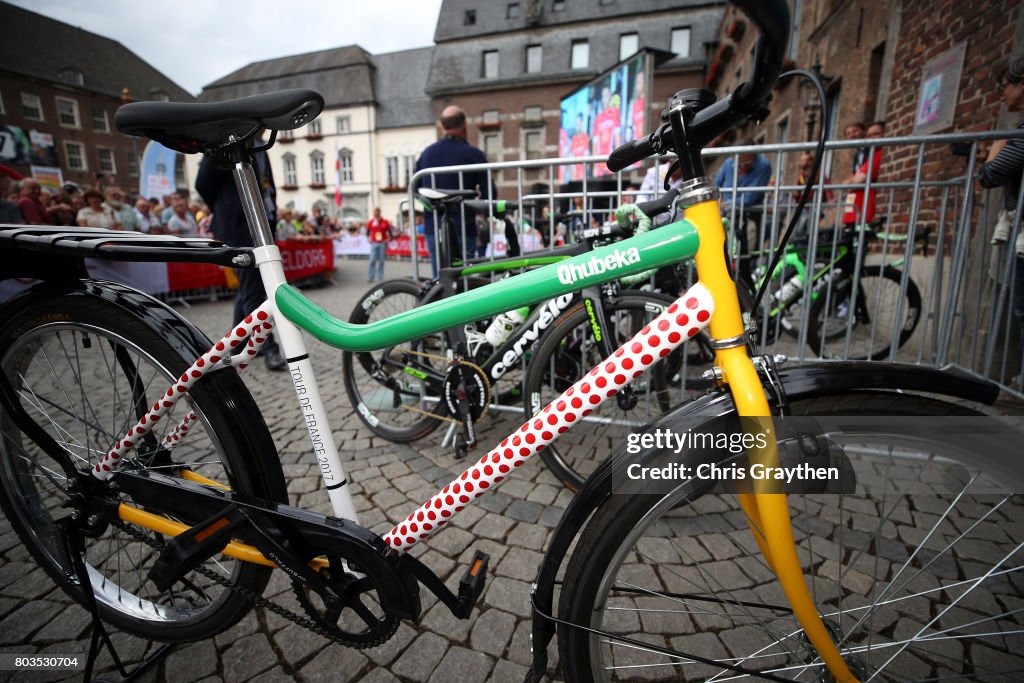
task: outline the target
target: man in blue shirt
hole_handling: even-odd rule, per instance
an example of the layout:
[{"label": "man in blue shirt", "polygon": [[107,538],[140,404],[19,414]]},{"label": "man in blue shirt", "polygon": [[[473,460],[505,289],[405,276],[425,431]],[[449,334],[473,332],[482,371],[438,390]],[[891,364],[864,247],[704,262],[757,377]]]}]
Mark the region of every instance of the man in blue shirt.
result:
[{"label": "man in blue shirt", "polygon": [[[443,109],[440,123],[444,134],[441,139],[424,149],[416,164],[416,170],[447,166],[487,163],[483,152],[468,142],[467,125],[465,112],[457,106],[451,105]],[[488,190],[488,174],[484,171],[449,173],[423,177],[416,182],[417,187],[432,187],[438,189],[477,189],[481,197],[496,199],[497,195],[492,183],[490,194]],[[459,243],[463,233],[463,214],[465,218],[466,257],[471,258],[477,256],[477,232],[474,211],[460,208],[451,215],[455,242],[448,251],[454,256],[461,256],[463,251]],[[424,233],[433,275],[437,275],[437,259],[435,215],[431,210],[424,213]]]},{"label": "man in blue shirt", "polygon": [[[734,188],[755,187],[767,187],[771,181],[772,170],[770,161],[763,156],[755,153],[744,153],[734,157],[727,158],[715,176],[715,185],[720,189],[723,214],[727,217],[732,217]],[[760,221],[766,191],[736,191],[736,225],[746,227],[749,221],[753,221],[756,226]],[[747,229],[737,230],[741,253],[748,253]],[[757,144],[751,139],[746,139],[739,143],[743,146],[753,146]]]}]

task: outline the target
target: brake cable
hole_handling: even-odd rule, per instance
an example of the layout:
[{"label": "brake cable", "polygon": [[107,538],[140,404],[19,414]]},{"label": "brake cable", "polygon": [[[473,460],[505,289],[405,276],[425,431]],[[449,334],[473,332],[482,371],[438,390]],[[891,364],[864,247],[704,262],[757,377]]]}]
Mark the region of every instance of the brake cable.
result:
[{"label": "brake cable", "polygon": [[[819,138],[815,152],[814,162],[789,223],[775,251],[766,271],[769,276],[764,278],[759,286],[752,305],[751,314],[756,315],[771,280],[770,274],[774,273],[775,269],[784,256],[786,247],[818,179],[823,159],[825,145],[831,117],[831,113],[828,107],[823,105],[822,109],[823,117]],[[781,74],[779,80],[797,76],[801,76],[808,79],[816,89],[820,102],[826,103],[826,96],[823,85],[819,77],[811,71],[804,69],[795,69]]]}]

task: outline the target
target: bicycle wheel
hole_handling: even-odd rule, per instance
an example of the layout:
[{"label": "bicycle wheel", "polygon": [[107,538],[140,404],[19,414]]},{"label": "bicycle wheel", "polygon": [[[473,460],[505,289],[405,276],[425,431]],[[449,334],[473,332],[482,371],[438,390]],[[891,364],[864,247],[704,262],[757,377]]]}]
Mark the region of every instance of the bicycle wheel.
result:
[{"label": "bicycle wheel", "polygon": [[[573,490],[577,489],[604,458],[626,435],[669,409],[685,396],[683,375],[704,370],[695,361],[703,356],[699,345],[685,344],[580,421],[581,427],[571,431],[540,453],[542,459],[560,481]],[[542,339],[527,369],[524,391],[526,397],[525,414],[528,419],[571,386],[600,362],[604,356],[594,335],[589,315],[582,301],[563,313]],[[625,292],[616,303],[603,304],[610,328],[614,333],[610,347],[615,348],[625,342],[674,302],[676,298],[649,292]]]},{"label": "bicycle wheel", "polygon": [[[825,435],[842,448],[857,480],[857,494],[823,493],[788,494],[797,550],[812,595],[845,660],[860,680],[1015,680],[1024,668],[1024,619],[1021,608],[1023,501],[974,466],[952,458],[945,443],[925,432],[902,441],[839,432]],[[791,681],[832,680],[803,635],[774,576],[761,558],[736,495],[709,491],[707,483],[690,480],[665,495],[613,495],[591,518],[565,571],[559,616],[575,624],[644,642],[634,645],[565,625],[558,626],[561,661],[569,680],[750,680],[764,673]],[[977,415],[951,404],[915,396],[868,392],[793,402],[794,414],[873,417]],[[746,455],[709,458],[707,451],[671,456],[673,462],[746,462]],[[672,656],[646,648],[646,644],[671,650]],[[744,673],[723,668],[720,663],[744,668]]]},{"label": "bicycle wheel", "polygon": [[[446,371],[445,352],[447,346],[442,333],[377,352],[343,353],[343,369],[346,392],[358,416],[373,433],[394,442],[405,443],[423,438],[443,421],[437,415],[445,414],[438,386]],[[421,287],[411,280],[389,280],[370,290],[356,306],[349,320],[356,325],[374,322],[411,309],[420,304]]]},{"label": "bicycle wheel", "polygon": [[[26,411],[83,469],[95,464],[206,348],[201,334],[169,312],[160,333],[119,306],[85,292],[60,290],[36,297],[0,324],[0,367]],[[158,423],[153,423],[148,439],[125,457],[124,467],[173,474],[180,464],[246,495],[287,502],[285,484],[272,439],[250,395],[233,369],[207,375]],[[101,536],[86,538],[85,560],[95,596],[105,620],[125,631],[156,641],[186,641],[208,638],[231,626],[249,610],[248,600],[197,572],[191,572],[165,592],[159,592],[145,577],[160,551],[148,543],[162,537],[135,526],[130,532],[111,524]],[[54,521],[67,515],[68,483],[61,466],[20,431],[8,414],[0,413],[0,502],[9,521],[37,562],[74,598],[80,601],[79,588],[64,581],[51,538]],[[271,569],[216,556],[202,566],[248,590],[262,592]],[[181,445],[168,453],[158,445],[190,410],[197,415]],[[146,510],[174,517],[173,511],[148,506]]]},{"label": "bicycle wheel", "polygon": [[[859,279],[856,296],[851,302],[853,287],[852,279],[846,277],[831,289],[818,292],[810,308],[807,341],[811,351],[825,358],[840,357],[856,360],[887,360],[894,342],[898,348],[903,346],[913,334],[921,315],[921,295],[914,281],[908,277],[906,293],[900,310],[900,284],[904,273],[893,266],[863,266]],[[845,351],[849,329],[849,352]]]}]

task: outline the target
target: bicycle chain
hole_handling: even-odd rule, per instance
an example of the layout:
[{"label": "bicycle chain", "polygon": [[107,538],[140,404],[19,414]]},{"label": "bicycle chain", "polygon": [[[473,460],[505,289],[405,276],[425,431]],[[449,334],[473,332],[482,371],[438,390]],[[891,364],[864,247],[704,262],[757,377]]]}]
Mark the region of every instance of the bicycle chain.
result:
[{"label": "bicycle chain", "polygon": [[[337,644],[357,649],[364,649],[378,646],[389,640],[393,632],[373,641],[358,642],[347,639],[341,632],[333,632],[324,628],[307,616],[300,615],[279,604],[275,603],[253,591],[219,575],[206,567],[198,566],[193,570],[221,586],[238,593],[256,607],[262,607],[291,622]],[[152,538],[121,520],[112,520],[112,524],[136,539],[158,550],[162,550],[165,544],[160,540]],[[296,591],[300,589],[293,580],[293,587]]]}]

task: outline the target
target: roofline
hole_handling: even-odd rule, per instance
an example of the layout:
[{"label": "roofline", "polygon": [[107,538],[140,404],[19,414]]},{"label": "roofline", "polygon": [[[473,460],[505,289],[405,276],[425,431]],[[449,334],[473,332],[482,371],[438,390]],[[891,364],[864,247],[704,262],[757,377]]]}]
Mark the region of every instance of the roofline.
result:
[{"label": "roofline", "polygon": [[407,48],[395,51],[376,54],[371,54],[371,60],[380,57],[386,57],[414,51],[433,49],[436,46],[433,44],[420,47]]},{"label": "roofline", "polygon": [[[277,78],[302,74],[310,74],[352,68],[371,68],[376,69],[376,66],[368,61],[364,63],[339,65],[299,71],[293,71],[286,74],[228,81],[222,79],[210,83],[203,87],[202,91],[213,88],[266,81],[273,78]],[[247,65],[238,71],[246,68],[251,65]]]},{"label": "roofline", "polygon": [[434,44],[438,45],[461,41],[471,41],[485,36],[506,35],[522,32],[561,28],[579,24],[583,24],[604,21],[613,21],[620,20],[624,17],[643,16],[662,14],[667,12],[695,10],[728,6],[728,0],[710,0],[682,8],[654,9],[644,11],[630,12],[603,17],[590,17],[549,24],[529,25],[508,30],[498,31],[492,31],[485,33],[475,33],[470,36],[463,36],[439,40],[435,28]]},{"label": "roofline", "polygon": [[[76,92],[113,99],[120,102],[122,95],[122,90],[112,91],[102,90],[87,86],[74,84],[26,71],[19,71],[8,66],[3,66],[0,70],[0,75],[7,74],[16,77],[56,87],[71,92]],[[172,81],[170,82],[194,100],[198,98]],[[131,93],[134,101],[141,101],[136,93]],[[122,88],[129,86],[125,83]],[[165,93],[170,96],[174,93]],[[148,92],[143,94],[148,95]]]},{"label": "roofline", "polygon": [[[301,74],[354,67],[369,66],[373,67],[372,61],[373,55],[357,44],[339,47],[294,54],[275,58],[250,62],[227,75],[203,86],[204,90],[209,87],[231,77],[232,74],[237,73],[257,64],[268,64],[294,58],[351,48],[355,48],[362,52],[367,58],[363,63],[345,64],[313,69],[289,72],[292,74]],[[247,79],[227,82],[230,83],[244,83],[256,80],[265,80],[265,78],[258,79]]]}]

